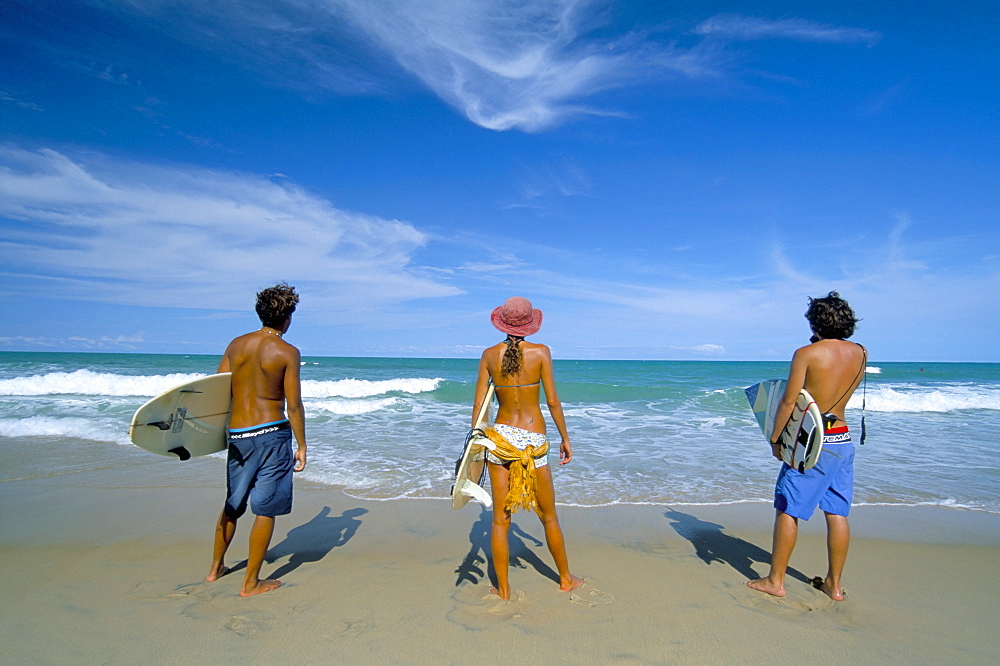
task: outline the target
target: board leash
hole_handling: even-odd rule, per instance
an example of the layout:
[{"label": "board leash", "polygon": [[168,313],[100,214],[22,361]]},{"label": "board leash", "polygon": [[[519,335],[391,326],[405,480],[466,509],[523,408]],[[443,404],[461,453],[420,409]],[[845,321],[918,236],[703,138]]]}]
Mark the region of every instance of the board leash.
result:
[{"label": "board leash", "polygon": [[864,350],[864,362],[865,366],[864,370],[863,389],[863,399],[862,408],[861,427],[860,444],[865,445],[866,435],[865,413],[866,405],[867,365],[868,354],[867,350],[862,347]]}]

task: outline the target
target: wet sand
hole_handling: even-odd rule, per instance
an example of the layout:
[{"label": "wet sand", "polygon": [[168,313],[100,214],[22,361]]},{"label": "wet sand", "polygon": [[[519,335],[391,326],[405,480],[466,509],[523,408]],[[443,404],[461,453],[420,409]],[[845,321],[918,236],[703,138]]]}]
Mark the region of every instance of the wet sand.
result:
[{"label": "wet sand", "polygon": [[101,463],[57,466],[60,471],[36,472],[22,454],[47,448],[8,440],[0,459],[0,556],[5,574],[0,591],[0,663],[227,663],[246,662],[329,663],[343,658],[362,663],[514,663],[527,660],[563,663],[802,663],[996,663],[1000,658],[1000,515],[936,507],[856,507],[852,516],[853,540],[844,580],[848,600],[836,603],[809,585],[808,578],[826,573],[822,516],[802,525],[784,600],[748,590],[743,583],[767,572],[772,514],[768,505],[560,507],[571,566],[588,583],[572,593],[560,592],[539,522],[532,514],[517,513],[512,534],[512,602],[490,596],[487,560],[489,513],[476,504],[454,512],[446,501],[360,501],[329,487],[297,481],[294,513],[279,519],[263,574],[282,578],[283,588],[249,599],[238,597],[250,520],[240,524],[227,562],[235,572],[206,584],[214,523],[224,495],[224,463],[214,458],[179,463],[146,455],[106,455],[107,445],[80,443],[81,451],[93,446]]}]

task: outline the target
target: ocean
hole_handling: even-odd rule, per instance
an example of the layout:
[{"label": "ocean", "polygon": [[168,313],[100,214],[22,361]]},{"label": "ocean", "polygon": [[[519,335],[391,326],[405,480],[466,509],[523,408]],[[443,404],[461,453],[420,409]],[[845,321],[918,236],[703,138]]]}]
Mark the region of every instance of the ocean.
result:
[{"label": "ocean", "polygon": [[[590,507],[616,504],[707,505],[770,501],[777,467],[749,408],[742,389],[759,381],[787,376],[787,362],[608,361],[555,360],[554,368],[575,455],[570,465],[552,464],[558,504]],[[352,497],[380,500],[448,498],[454,466],[469,428],[477,361],[472,359],[306,358],[301,365],[310,460],[303,478],[342,489]],[[938,505],[1000,513],[1000,364],[878,362],[872,359],[867,369],[866,408],[867,444],[857,447],[855,504]],[[22,447],[26,466],[0,472],[2,479],[23,478],[25,474],[66,474],[89,467],[122,464],[150,454],[135,448],[127,438],[131,414],[151,396],[215,370],[219,356],[0,352],[0,448]],[[860,388],[846,411],[858,442],[862,395]],[[175,465],[206,465],[206,459],[193,459]],[[223,468],[218,466],[220,488],[224,486]]]}]

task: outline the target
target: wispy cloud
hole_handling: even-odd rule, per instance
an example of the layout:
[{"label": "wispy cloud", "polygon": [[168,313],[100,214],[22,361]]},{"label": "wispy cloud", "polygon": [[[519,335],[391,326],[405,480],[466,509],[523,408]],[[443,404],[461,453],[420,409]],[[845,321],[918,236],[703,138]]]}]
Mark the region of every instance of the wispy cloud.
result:
[{"label": "wispy cloud", "polygon": [[411,263],[412,254],[426,242],[425,236],[408,223],[342,211],[327,201],[293,185],[250,174],[185,167],[122,162],[100,155],[70,155],[50,149],[34,151],[0,146],[0,216],[4,231],[0,259],[9,271],[46,280],[46,293],[66,298],[171,307],[241,308],[248,289],[281,279],[308,284],[332,307],[367,307],[458,293],[456,288],[427,277],[427,273]]},{"label": "wispy cloud", "polygon": [[[690,40],[692,29],[678,20],[651,26],[618,26],[611,21],[613,3],[607,0],[396,0],[387,3],[364,0],[248,0],[232,5],[185,0],[157,3],[122,0],[107,6],[120,10],[127,7],[142,21],[154,17],[156,27],[238,65],[256,70],[277,85],[297,88],[310,98],[323,93],[397,95],[417,81],[473,123],[492,130],[544,131],[581,115],[627,117],[625,110],[612,108],[596,95],[610,90],[652,83],[663,86],[683,82],[725,81],[731,64],[723,42],[780,39],[822,43],[875,45],[882,35],[864,28],[843,27],[800,18],[769,19],[724,13],[698,23],[692,31],[705,39]],[[121,67],[87,62],[90,74],[118,84],[135,82]]]},{"label": "wispy cloud", "polygon": [[132,335],[104,336],[97,338],[91,338],[80,336],[73,336],[62,338],[35,336],[0,336],[0,346],[52,349],[92,350],[132,351],[138,349],[140,344],[144,341],[144,333],[140,332]]},{"label": "wispy cloud", "polygon": [[[623,116],[622,111],[588,103],[588,98],[600,92],[666,76],[699,77],[713,74],[714,64],[700,47],[679,48],[676,44],[651,38],[651,33],[638,29],[613,32],[604,20],[608,0],[502,0],[423,0],[308,2],[300,0],[248,0],[223,10],[211,3],[181,0],[162,4],[126,2],[143,19],[155,14],[159,26],[185,41],[220,52],[226,58],[274,76],[275,83],[300,87],[311,96],[321,89],[343,94],[396,94],[404,77],[414,78],[477,125],[494,130],[541,131],[579,115]],[[224,42],[217,39],[220,31],[227,33]]]},{"label": "wispy cloud", "polygon": [[25,99],[20,95],[13,92],[7,89],[0,87],[0,104],[11,104],[26,109],[34,111],[42,111],[43,109],[37,104],[29,100]]},{"label": "wispy cloud", "polygon": [[598,114],[608,112],[584,105],[581,100],[603,90],[625,85],[656,69],[685,73],[696,67],[689,54],[676,51],[673,47],[644,41],[633,34],[613,38],[591,36],[596,7],[605,3],[567,0],[539,0],[513,3],[505,1],[467,3],[450,0],[409,0],[391,3],[372,3],[361,0],[347,0],[337,5],[359,28],[408,71],[475,123],[497,131],[515,128],[530,131],[545,129],[579,113]]},{"label": "wispy cloud", "polygon": [[855,43],[872,46],[880,41],[882,35],[876,31],[860,28],[836,26],[814,21],[798,18],[769,19],[731,14],[719,14],[702,22],[693,30],[697,34],[741,41],[748,41],[768,39],[786,39],[798,41],[842,44]]}]

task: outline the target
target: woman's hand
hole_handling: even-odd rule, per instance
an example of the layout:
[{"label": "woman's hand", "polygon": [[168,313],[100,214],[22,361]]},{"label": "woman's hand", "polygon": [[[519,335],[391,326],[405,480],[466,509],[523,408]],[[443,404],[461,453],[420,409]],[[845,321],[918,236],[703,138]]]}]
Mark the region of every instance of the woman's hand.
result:
[{"label": "woman's hand", "polygon": [[560,460],[559,464],[562,465],[569,463],[572,458],[572,452],[569,440],[564,438],[559,445],[560,455]]}]

